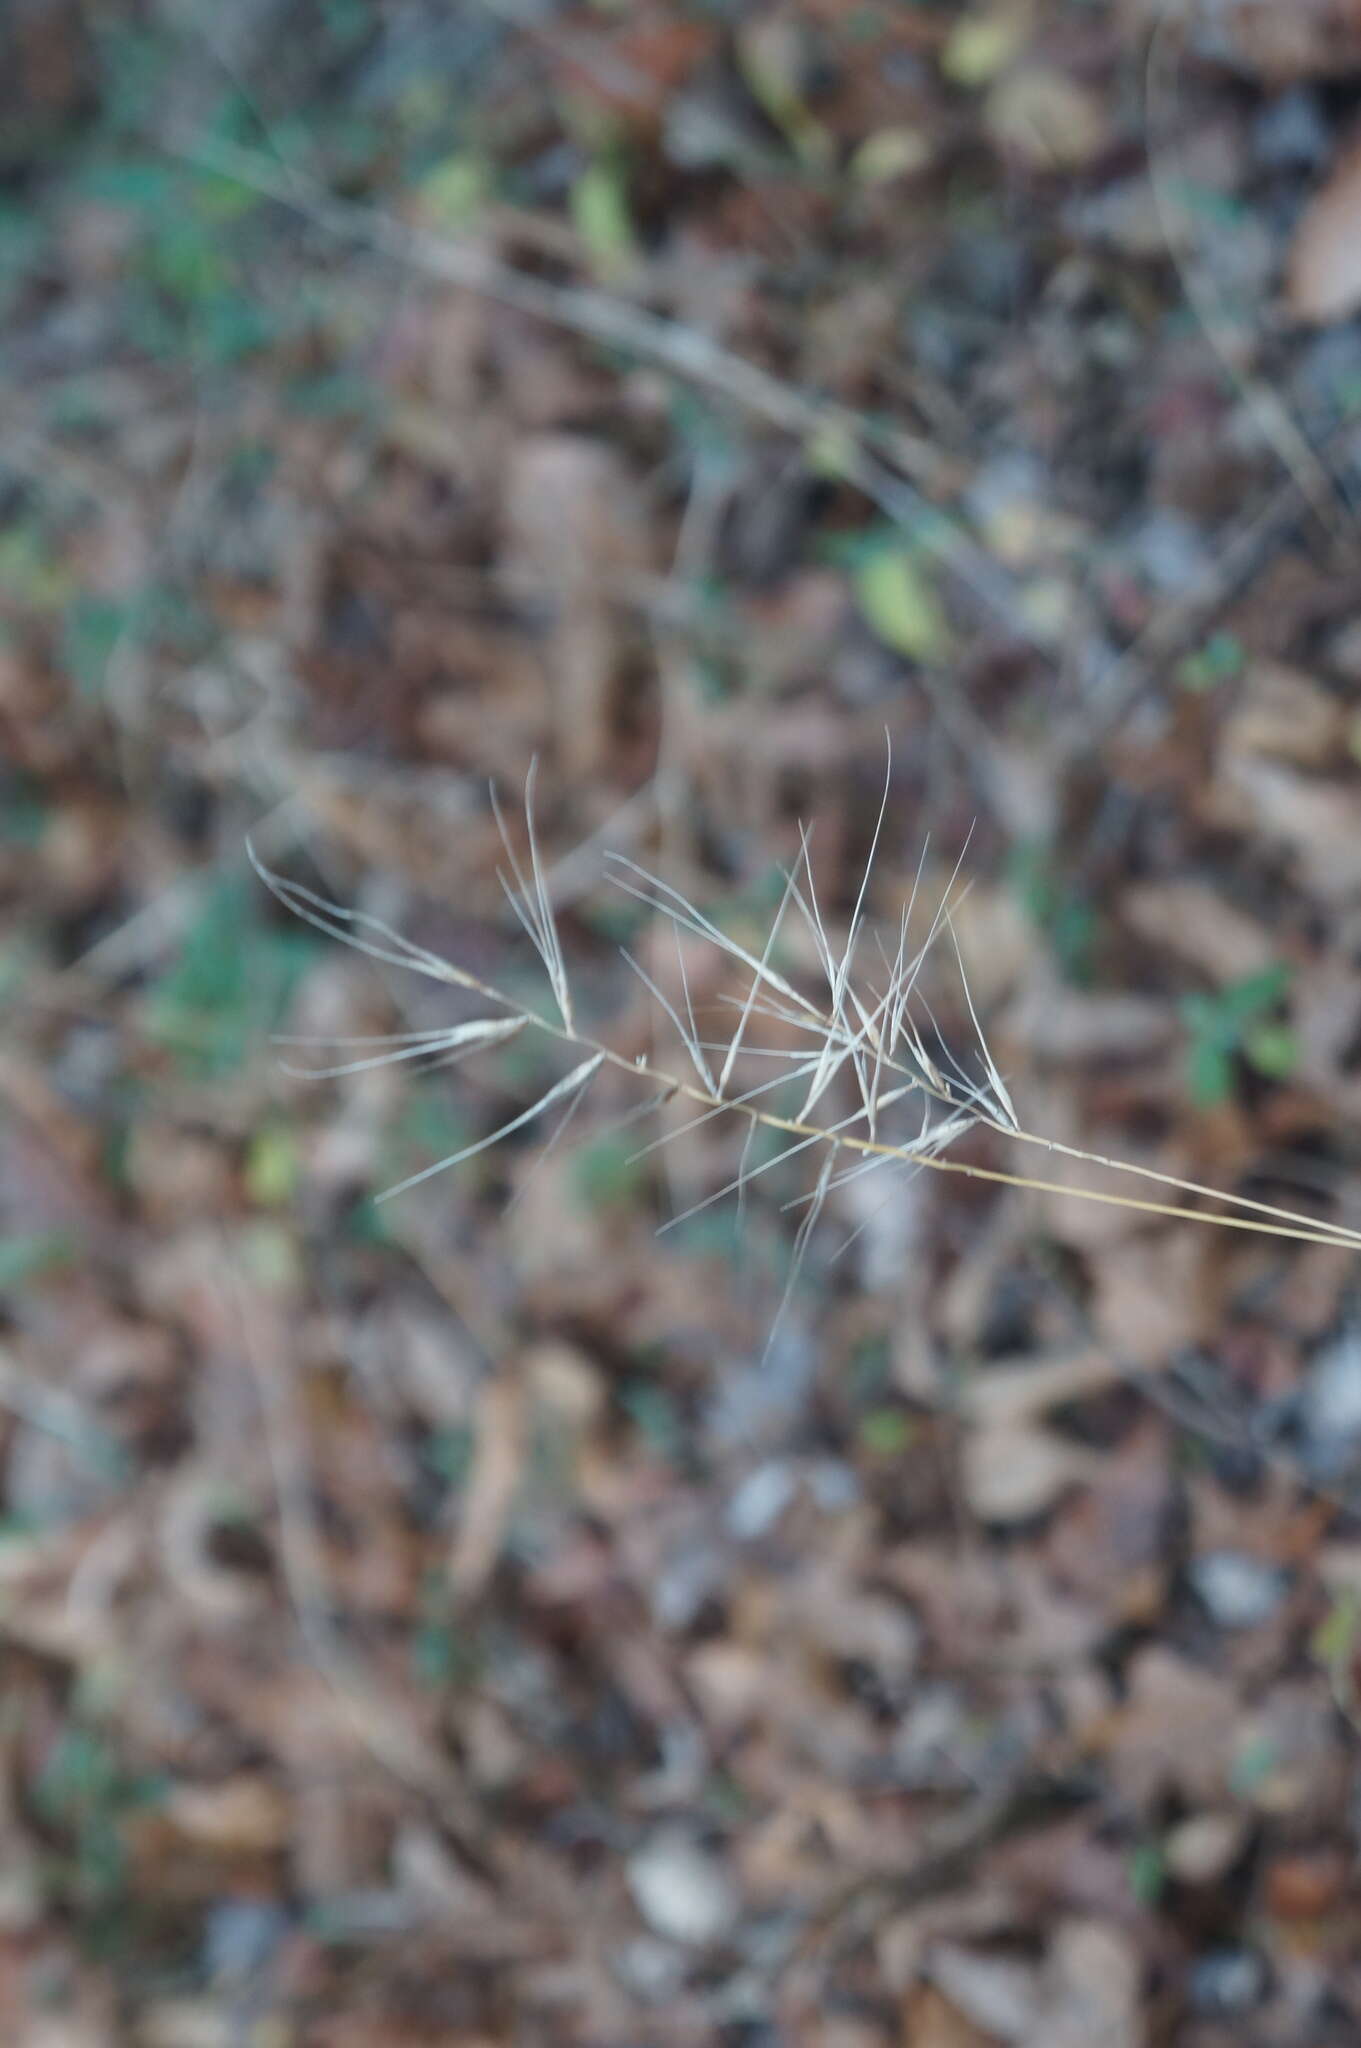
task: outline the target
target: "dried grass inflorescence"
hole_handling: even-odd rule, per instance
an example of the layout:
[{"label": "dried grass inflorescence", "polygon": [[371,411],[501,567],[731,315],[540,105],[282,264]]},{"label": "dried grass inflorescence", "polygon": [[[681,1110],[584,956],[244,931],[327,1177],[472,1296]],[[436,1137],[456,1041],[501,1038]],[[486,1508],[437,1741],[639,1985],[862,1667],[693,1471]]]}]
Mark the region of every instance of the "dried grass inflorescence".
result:
[{"label": "dried grass inflorescence", "polygon": [[[624,856],[609,857],[613,882],[671,925],[675,936],[680,1000],[674,1003],[636,957],[624,955],[675,1034],[677,1058],[658,1053],[631,1058],[585,1030],[578,1017],[534,823],[532,768],[525,791],[525,852],[518,855],[499,805],[492,801],[508,864],[501,885],[545,973],[554,1009],[538,1012],[473,973],[409,941],[384,920],[341,906],[267,869],[251,851],[256,871],[282,904],[299,918],[376,960],[459,989],[490,1011],[446,1026],[364,1040],[326,1041],[356,1055],[336,1064],[302,1070],[311,1078],[336,1078],[386,1064],[449,1065],[531,1030],[561,1043],[571,1067],[523,1110],[491,1132],[383,1192],[388,1199],[476,1156],[559,1108],[569,1119],[603,1069],[615,1069],[651,1092],[644,1111],[681,1098],[697,1110],[689,1131],[719,1116],[745,1120],[747,1137],[737,1175],[685,1214],[745,1189],[758,1176],[806,1151],[818,1167],[801,1207],[791,1282],[831,1192],[866,1174],[930,1170],[1116,1206],[1153,1216],[1359,1250],[1361,1231],[1049,1138],[1023,1128],[978,1018],[953,922],[965,854],[961,854],[920,942],[912,943],[927,854],[924,846],[891,952],[868,928],[865,905],[888,806],[888,775],[866,866],[844,939],[835,944],[819,905],[806,830],[759,953],[739,941],[671,885]],[[1011,1146],[1035,1149],[1145,1185],[1145,1193],[1075,1185],[951,1156],[967,1133],[982,1129]],[[733,1023],[717,1040],[700,1034],[681,941],[712,946],[736,983],[724,1001]],[[972,1030],[972,1047],[950,1051],[921,985],[926,962],[947,942]],[[779,966],[782,930],[791,916],[801,922],[826,987],[812,994]],[[755,1164],[751,1139],[762,1129],[787,1143]],[[752,1033],[764,1023],[781,1044],[754,1044]]]}]

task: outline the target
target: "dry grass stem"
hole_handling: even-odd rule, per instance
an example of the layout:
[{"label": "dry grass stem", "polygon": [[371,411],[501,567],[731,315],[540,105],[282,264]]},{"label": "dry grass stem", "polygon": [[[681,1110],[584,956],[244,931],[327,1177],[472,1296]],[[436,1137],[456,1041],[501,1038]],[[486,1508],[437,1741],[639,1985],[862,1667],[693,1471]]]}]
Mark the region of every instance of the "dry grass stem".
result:
[{"label": "dry grass stem", "polygon": [[[624,892],[672,923],[678,944],[680,1003],[672,1001],[638,960],[624,956],[674,1031],[684,1064],[657,1053],[630,1058],[580,1023],[533,819],[533,771],[525,800],[525,855],[517,854],[499,807],[496,812],[509,865],[502,886],[544,970],[555,1010],[540,1014],[504,990],[406,939],[386,922],[327,899],[275,873],[250,852],[260,878],[291,913],[372,958],[462,990],[493,1012],[429,1030],[327,1044],[357,1056],[324,1066],[290,1070],[318,1078],[344,1077],[386,1064],[441,1066],[504,1043],[530,1029],[573,1053],[573,1064],[531,1103],[497,1128],[384,1191],[388,1199],[486,1151],[561,1105],[570,1119],[601,1072],[614,1069],[648,1088],[659,1106],[681,1099],[695,1106],[696,1116],[644,1146],[640,1157],[721,1116],[745,1118],[748,1128],[737,1175],[662,1227],[669,1229],[805,1151],[821,1152],[813,1189],[787,1206],[804,1208],[795,1243],[795,1272],[831,1193],[860,1175],[885,1169],[924,1170],[1125,1209],[1139,1214],[1358,1251],[1361,1231],[1045,1136],[1023,1127],[978,1016],[953,921],[963,852],[919,946],[909,949],[909,931],[921,885],[925,848],[891,955],[880,945],[877,979],[860,964],[869,885],[889,800],[887,778],[870,852],[844,942],[835,941],[819,905],[806,831],[759,953],[724,930],[677,889],[623,855],[612,860],[611,877]],[[967,1134],[979,1132],[1147,1186],[1149,1193],[1089,1187],[949,1156]],[[716,1039],[700,1035],[680,941],[683,935],[712,946],[741,978],[739,991],[721,998],[736,1014],[731,1033]],[[974,1043],[964,1055],[949,1048],[918,983],[940,935],[947,933]],[[802,920],[826,984],[826,995],[816,1000],[775,964],[781,930],[792,910]],[[753,1165],[751,1139],[760,1130],[789,1143]],[[759,1045],[748,1039],[756,1019],[775,1027],[786,1043]],[[838,1115],[828,1105],[838,1082],[851,1106]]]}]

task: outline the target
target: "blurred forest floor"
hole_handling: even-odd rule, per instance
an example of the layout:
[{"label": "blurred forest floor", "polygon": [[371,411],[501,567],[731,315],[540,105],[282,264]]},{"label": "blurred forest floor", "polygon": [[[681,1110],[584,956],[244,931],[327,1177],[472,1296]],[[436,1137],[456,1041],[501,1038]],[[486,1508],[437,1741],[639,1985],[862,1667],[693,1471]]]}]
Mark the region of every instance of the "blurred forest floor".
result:
[{"label": "blurred forest floor", "polygon": [[1343,2048],[1361,2038],[1356,1679],[1361,1638],[1361,1295],[1349,1256],[924,1174],[886,1203],[835,1194],[783,1317],[797,1172],[653,1235],[733,1172],[733,1134],[714,1125],[639,1158],[648,1136],[585,1113],[546,1159],[533,1133],[384,1206],[378,1193],[514,1114],[540,1076],[521,1044],[456,1076],[290,1080],[272,1035],[355,1036],[439,1023],[442,998],[285,918],[244,851],[516,987],[525,952],[501,901],[488,780],[514,797],[538,755],[542,844],[574,974],[619,1046],[645,1048],[651,1019],[616,950],[653,945],[644,912],[599,882],[604,848],[638,857],[736,929],[767,915],[808,820],[824,909],[851,914],[892,736],[892,802],[869,909],[893,927],[922,853],[937,897],[969,839],[959,931],[978,1008],[1027,1122],[1061,1139],[1353,1223],[1361,1213],[1361,10],[1349,0],[1032,0],[578,0],[7,0],[0,45],[0,2038],[18,2048],[1245,2048]]}]

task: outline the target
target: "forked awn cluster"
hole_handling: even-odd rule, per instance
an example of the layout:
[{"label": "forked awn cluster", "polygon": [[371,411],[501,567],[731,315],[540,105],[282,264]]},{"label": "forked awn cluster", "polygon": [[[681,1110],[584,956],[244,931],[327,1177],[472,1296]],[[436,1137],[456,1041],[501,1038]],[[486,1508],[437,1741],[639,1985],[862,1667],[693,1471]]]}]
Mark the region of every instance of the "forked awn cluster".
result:
[{"label": "forked awn cluster", "polygon": [[[671,1024],[686,1060],[673,1071],[655,1055],[628,1058],[580,1025],[533,822],[533,769],[525,790],[527,856],[518,857],[498,805],[494,810],[509,865],[501,884],[546,974],[555,1009],[545,1014],[410,940],[373,915],[340,906],[252,860],[263,881],[290,912],[370,957],[464,991],[495,1012],[446,1026],[373,1038],[320,1041],[356,1055],[307,1072],[311,1078],[337,1078],[392,1063],[438,1068],[532,1030],[559,1042],[576,1056],[570,1070],[502,1126],[385,1191],[385,1200],[473,1157],[560,1107],[570,1118],[601,1071],[613,1067],[655,1092],[646,1109],[680,1098],[697,1108],[687,1131],[723,1115],[746,1119],[746,1139],[737,1176],[695,1207],[744,1190],[759,1175],[807,1150],[821,1155],[797,1234],[793,1273],[834,1189],[883,1169],[931,1170],[1230,1229],[1361,1250],[1361,1231],[1043,1137],[1022,1127],[979,1022],[950,914],[963,854],[919,944],[910,941],[926,858],[925,846],[891,952],[876,940],[874,963],[866,966],[866,899],[888,804],[888,776],[868,860],[843,944],[834,944],[818,902],[806,831],[759,955],[723,929],[672,886],[623,856],[612,857],[613,880],[673,928],[679,969],[679,1007],[630,953],[624,956]],[[1162,1196],[1075,1186],[946,1156],[973,1129],[1152,1185]],[[976,1044],[974,1075],[948,1049],[919,985],[925,962],[944,935],[949,940]],[[736,1013],[730,1032],[716,1041],[701,1036],[690,991],[682,938],[712,945],[737,981],[723,1001]],[[808,994],[775,965],[781,931],[791,913],[803,923],[825,984],[823,994]],[[751,1141],[759,1130],[788,1141],[774,1157],[751,1164]],[[758,1019],[786,1042],[754,1045],[749,1035]],[[1213,1201],[1213,1210],[1189,1205],[1188,1196]]]}]

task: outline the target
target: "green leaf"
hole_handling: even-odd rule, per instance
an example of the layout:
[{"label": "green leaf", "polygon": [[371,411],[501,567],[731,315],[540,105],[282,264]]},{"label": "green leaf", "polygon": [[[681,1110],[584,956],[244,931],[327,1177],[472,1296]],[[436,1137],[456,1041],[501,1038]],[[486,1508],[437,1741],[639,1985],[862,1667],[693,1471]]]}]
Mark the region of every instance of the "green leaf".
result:
[{"label": "green leaf", "polygon": [[594,1211],[621,1207],[636,1197],[645,1170],[637,1157],[638,1141],[619,1135],[606,1135],[581,1148],[574,1158],[572,1176],[577,1191],[587,1207]]},{"label": "green leaf", "polygon": [[886,1458],[901,1455],[909,1447],[917,1433],[917,1427],[912,1418],[896,1408],[884,1407],[873,1410],[862,1419],[859,1429],[860,1441],[866,1449],[876,1456]]},{"label": "green leaf", "polygon": [[36,612],[54,612],[70,599],[73,585],[71,575],[57,557],[48,538],[32,519],[0,531],[0,594]]},{"label": "green leaf", "polygon": [[1206,1038],[1192,1042],[1189,1067],[1191,1094],[1197,1105],[1208,1108],[1221,1105],[1230,1098],[1233,1086],[1233,1072],[1231,1056],[1217,1043]]},{"label": "green leaf", "polygon": [[616,276],[636,259],[637,250],[624,179],[616,163],[602,157],[589,165],[574,182],[571,195],[573,218],[599,273]]},{"label": "green leaf", "polygon": [[685,1439],[681,1418],[670,1394],[661,1387],[635,1381],[621,1389],[620,1403],[653,1453],[667,1463],[678,1465],[682,1461]]},{"label": "green leaf", "polygon": [[930,161],[933,152],[923,130],[902,125],[881,128],[868,136],[855,152],[850,165],[851,177],[863,185],[878,185],[921,171]]},{"label": "green leaf", "polygon": [[1310,1640],[1310,1654],[1336,1678],[1347,1673],[1356,1652],[1361,1621],[1361,1598],[1354,1589],[1344,1589],[1335,1597],[1327,1615],[1315,1630]]},{"label": "green leaf", "polygon": [[1249,1034],[1244,1047],[1247,1058],[1257,1072],[1268,1079],[1281,1080],[1288,1078],[1297,1068],[1299,1053],[1298,1040],[1289,1027],[1283,1024],[1266,1024],[1259,1027]]},{"label": "green leaf", "polygon": [[0,839],[12,846],[35,847],[41,840],[49,820],[49,806],[41,786],[23,777],[16,776],[0,778]]},{"label": "green leaf", "polygon": [[1155,1907],[1166,1885],[1166,1860],[1161,1844],[1149,1841],[1139,1845],[1130,1855],[1128,1869],[1131,1890],[1137,1903],[1145,1907]]},{"label": "green leaf", "polygon": [[1242,644],[1231,634],[1222,631],[1212,635],[1202,648],[1185,658],[1178,668],[1177,677],[1181,686],[1191,692],[1204,693],[1237,678],[1246,666],[1246,656]]},{"label": "green leaf", "polygon": [[68,608],[62,622],[60,648],[63,665],[85,697],[94,698],[98,696],[119,638],[130,623],[134,608],[131,604],[82,594]]},{"label": "green leaf", "polygon": [[285,1204],[292,1198],[297,1185],[299,1166],[296,1146],[291,1132],[284,1125],[266,1124],[252,1138],[247,1155],[244,1176],[246,1191],[251,1201],[262,1207],[277,1207]]},{"label": "green leaf", "polygon": [[200,306],[225,289],[229,272],[219,241],[203,222],[182,211],[177,218],[174,213],[158,226],[146,249],[146,265],[153,280],[174,299],[189,306]]},{"label": "green leaf", "polygon": [[1093,958],[1099,934],[1095,909],[1071,888],[1044,842],[1034,840],[1017,843],[1008,862],[1009,878],[1029,918],[1046,934],[1066,980],[1077,986],[1086,986],[1092,978]]},{"label": "green leaf", "polygon": [[1288,992],[1292,971],[1285,965],[1276,965],[1227,986],[1220,999],[1225,1015],[1238,1025],[1246,1023],[1279,1003]]},{"label": "green leaf", "polygon": [[174,1052],[182,1069],[205,1079],[220,1078],[242,1066],[250,1046],[276,1026],[295,983],[318,948],[311,934],[294,927],[279,928],[264,922],[253,877],[240,870],[208,878],[176,960],[150,991],[148,1032]]},{"label": "green leaf", "polygon": [[72,1249],[67,1239],[58,1232],[28,1233],[0,1239],[0,1290],[13,1289],[40,1273],[68,1263],[72,1255]]},{"label": "green leaf", "polygon": [[878,638],[899,654],[925,664],[940,661],[948,652],[951,637],[935,591],[915,558],[905,550],[878,549],[861,562],[854,572],[855,591],[863,616]]},{"label": "green leaf", "polygon": [[419,188],[421,203],[436,226],[453,229],[463,227],[476,217],[489,196],[491,183],[487,166],[481,158],[467,153],[459,153],[446,159],[427,173]]},{"label": "green leaf", "polygon": [[992,83],[1020,52],[1028,29],[1023,9],[998,7],[990,10],[966,13],[954,26],[940,56],[941,75],[964,90],[978,90]]}]

